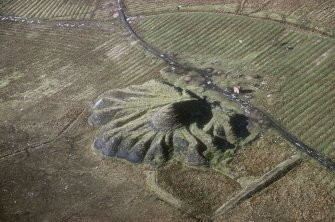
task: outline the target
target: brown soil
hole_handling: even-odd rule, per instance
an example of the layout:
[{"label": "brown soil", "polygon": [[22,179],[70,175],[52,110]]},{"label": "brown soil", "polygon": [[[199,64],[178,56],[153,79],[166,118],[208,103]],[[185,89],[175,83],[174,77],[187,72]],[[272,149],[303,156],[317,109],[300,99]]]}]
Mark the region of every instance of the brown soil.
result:
[{"label": "brown soil", "polygon": [[208,169],[200,169],[185,167],[175,162],[164,167],[158,171],[157,182],[161,187],[190,206],[189,213],[194,216],[201,215],[211,215],[222,203],[226,201],[235,193],[240,189],[240,185],[234,180],[218,172]]},{"label": "brown soil", "polygon": [[312,163],[305,163],[291,172],[287,176],[276,182],[270,187],[263,191],[216,220],[217,221],[276,221],[280,222],[287,221],[334,221],[335,217],[335,200],[334,191],[330,191],[324,184],[334,179],[334,174]]},{"label": "brown soil", "polygon": [[242,149],[239,153],[230,163],[232,169],[239,174],[239,177],[247,177],[254,176],[258,177],[269,171],[273,167],[293,155],[294,149],[289,143],[278,136],[266,134],[258,139],[258,140]]},{"label": "brown soil", "polygon": [[93,152],[90,147],[95,131],[86,124],[89,113],[85,111],[62,136],[47,144],[32,148],[25,152],[10,156],[1,159],[0,186],[1,206],[0,221],[132,221],[143,221],[156,220],[176,221],[186,219],[182,213],[156,198],[147,188],[145,181],[145,168],[133,166],[127,163],[113,159],[103,160]]}]

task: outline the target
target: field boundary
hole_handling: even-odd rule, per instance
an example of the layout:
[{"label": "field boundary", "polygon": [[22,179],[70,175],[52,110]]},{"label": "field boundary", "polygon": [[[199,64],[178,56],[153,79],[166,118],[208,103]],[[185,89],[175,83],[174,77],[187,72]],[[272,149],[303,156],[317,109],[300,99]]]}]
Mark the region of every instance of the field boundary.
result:
[{"label": "field boundary", "polygon": [[149,12],[149,11],[142,15],[141,14],[135,15],[143,17],[153,16],[157,16],[166,14],[183,13],[205,13],[222,14],[226,14],[245,17],[265,20],[277,22],[307,31],[317,33],[331,38],[335,38],[335,33],[331,30],[327,32],[327,27],[321,26],[313,22],[310,23],[314,26],[312,27],[300,24],[300,19],[289,15],[284,15],[279,12],[273,12],[266,14],[258,14],[260,9],[254,9],[253,11],[243,12],[244,8],[237,7],[235,10],[231,10],[215,9],[215,7],[220,7],[220,3],[219,5],[214,3],[209,5],[214,8],[210,9],[202,9],[196,8],[205,5],[203,4],[196,4],[188,5],[184,7],[181,7],[181,10],[172,11],[168,7],[166,10]]}]

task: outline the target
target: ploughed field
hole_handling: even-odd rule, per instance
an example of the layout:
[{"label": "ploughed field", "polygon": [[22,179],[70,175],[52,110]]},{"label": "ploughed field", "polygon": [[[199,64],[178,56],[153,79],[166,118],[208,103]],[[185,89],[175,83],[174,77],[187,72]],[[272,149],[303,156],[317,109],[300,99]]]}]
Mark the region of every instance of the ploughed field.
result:
[{"label": "ploughed field", "polygon": [[[42,24],[31,25],[16,23],[7,23],[1,24],[0,37],[6,44],[2,45],[3,66],[1,68],[2,78],[1,91],[2,95],[1,102],[5,111],[16,110],[20,105],[25,113],[29,113],[31,109],[37,109],[39,104],[47,102],[54,103],[64,102],[65,103],[76,104],[81,101],[94,98],[105,90],[111,87],[119,87],[148,80],[156,76],[157,72],[163,67],[163,62],[150,60],[152,56],[146,56],[139,46],[132,44],[130,37],[124,38],[123,30],[116,25],[101,24],[99,28],[96,23],[87,23],[81,28],[70,28],[60,27],[55,24],[46,22]],[[17,118],[16,113],[4,112],[2,117],[5,121]],[[1,151],[7,155],[16,152],[17,148],[9,149],[1,147]],[[108,81],[111,76],[119,80],[112,83]],[[41,135],[45,134],[41,128]]]},{"label": "ploughed field", "polygon": [[42,19],[53,20],[93,20],[113,20],[113,14],[116,10],[116,1],[96,0],[91,1],[89,0],[66,0],[68,1],[60,0],[51,1],[45,0],[25,0],[21,1],[13,0],[5,0],[1,2],[2,6],[2,15],[9,15],[17,17],[26,18]]},{"label": "ploughed field", "polygon": [[[174,78],[165,72],[167,65],[147,52],[120,24],[116,0],[31,0],[2,0],[0,10],[0,167],[0,221],[150,221],[195,221],[212,218],[218,221],[267,221],[271,220],[290,221],[306,220],[311,221],[331,221],[335,216],[335,185],[334,174],[318,163],[307,158],[287,169],[264,187],[218,217],[212,217],[220,206],[238,195],[240,191],[270,172],[276,171],[281,163],[301,153],[273,130],[265,130],[256,141],[243,145],[236,155],[221,168],[190,167],[174,160],[155,170],[144,164],[132,165],[114,158],[104,159],[91,150],[97,130],[88,124],[92,102],[107,90],[125,88],[135,84],[142,84],[152,79],[169,81]],[[290,132],[334,161],[335,157],[335,60],[335,4],[333,0],[275,1],[251,0],[206,1],[202,0],[125,0],[126,14],[134,30],[151,45],[173,57],[176,61],[201,68],[214,68],[211,78],[218,86],[230,90],[237,85],[241,86],[241,97],[267,112]],[[176,78],[191,89],[200,84],[201,93],[211,96],[224,104],[225,98],[202,88],[202,78],[192,73],[182,73]]]},{"label": "ploughed field", "polygon": [[72,0],[68,1],[59,0],[53,1],[28,0],[20,1],[13,1],[7,0],[4,5],[2,11],[3,9],[4,14],[27,18],[53,19],[57,19],[61,20],[68,19],[86,19],[90,18],[92,14],[95,10],[97,0],[92,1],[82,0],[76,1]]},{"label": "ploughed field", "polygon": [[211,12],[235,14],[243,15],[251,17],[256,17],[270,19],[286,23],[290,23],[305,29],[311,29],[320,31],[332,36],[335,36],[334,24],[335,26],[335,2],[328,0],[320,0],[316,1],[312,0],[293,0],[289,1],[285,0],[275,0],[271,1],[265,0],[187,0],[172,0],[168,1],[158,0],[126,0],[125,2],[129,12],[132,16],[143,15],[149,15],[167,13],[172,13],[177,11],[184,12],[202,12],[206,11]]},{"label": "ploughed field", "polygon": [[[335,127],[335,92],[334,88],[335,76],[334,58],[335,54],[335,42],[333,38],[307,32],[302,32],[294,28],[285,26],[277,22],[267,20],[253,19],[247,17],[209,13],[182,13],[178,14],[167,14],[147,17],[138,19],[134,25],[135,30],[149,43],[171,55],[175,55],[186,62],[202,68],[210,67],[214,63],[222,63],[222,74],[214,78],[221,83],[234,78],[236,83],[245,84],[245,87],[254,89],[255,93],[260,92],[252,102],[264,109],[280,122],[291,132],[305,142],[320,151],[334,155]],[[263,81],[252,82],[253,77]]]}]

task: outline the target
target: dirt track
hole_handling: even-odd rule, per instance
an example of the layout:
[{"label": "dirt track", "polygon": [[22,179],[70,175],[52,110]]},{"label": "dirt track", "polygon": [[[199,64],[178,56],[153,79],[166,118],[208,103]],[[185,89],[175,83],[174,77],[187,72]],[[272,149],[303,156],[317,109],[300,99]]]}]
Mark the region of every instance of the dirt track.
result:
[{"label": "dirt track", "polygon": [[295,137],[289,132],[285,129],[276,121],[271,118],[271,116],[258,108],[253,106],[247,102],[240,98],[235,94],[227,91],[221,88],[214,83],[209,76],[206,70],[204,70],[189,66],[185,65],[179,63],[173,59],[168,55],[153,47],[146,42],[139,36],[134,32],[129,23],[125,14],[125,12],[123,0],[118,0],[119,8],[119,13],[121,16],[121,20],[124,26],[132,35],[135,39],[139,41],[142,46],[149,52],[158,58],[162,59],[169,65],[185,70],[185,72],[189,71],[193,71],[198,73],[203,79],[206,84],[206,88],[213,90],[220,93],[226,97],[230,100],[235,101],[239,103],[244,107],[246,107],[247,112],[255,112],[263,118],[268,120],[271,126],[279,132],[286,139],[290,142],[297,148],[305,153],[314,159],[318,161],[324,166],[330,170],[335,172],[335,165],[332,161],[315,150],[302,142]]},{"label": "dirt track", "polygon": [[[90,102],[103,92],[113,88],[120,88],[133,84],[140,84],[152,78],[159,79],[159,72],[165,65],[145,52],[120,26],[117,19],[104,22],[93,22],[75,29],[54,25],[59,22],[50,22],[29,25],[10,21],[0,22],[1,66],[0,103],[0,221],[197,221],[192,215],[188,215],[160,199],[151,191],[146,182],[147,172],[152,170],[144,165],[132,165],[116,159],[102,159],[90,148],[97,130],[87,124],[87,120],[90,114]],[[334,213],[335,199],[333,190],[334,174],[313,161],[307,161],[293,169],[284,177],[224,215],[217,221],[331,221],[335,217]],[[201,212],[204,205],[206,210],[212,207],[210,200],[216,200],[215,207],[219,205],[220,201],[225,201],[241,189],[236,182],[232,183],[224,176],[215,171],[183,167],[177,175],[173,169],[181,167],[172,164],[161,169],[161,186],[187,203],[194,204],[195,212]],[[232,163],[232,167],[246,179],[261,176],[296,152],[286,142],[270,134],[260,139],[255,145],[246,147]],[[235,185],[226,189],[226,183]],[[246,181],[238,181],[242,184]]]}]

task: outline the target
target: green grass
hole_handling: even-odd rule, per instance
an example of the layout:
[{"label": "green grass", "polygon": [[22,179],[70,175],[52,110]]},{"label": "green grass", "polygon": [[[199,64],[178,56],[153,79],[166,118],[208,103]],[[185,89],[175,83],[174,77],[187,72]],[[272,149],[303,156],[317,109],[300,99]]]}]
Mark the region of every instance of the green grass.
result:
[{"label": "green grass", "polygon": [[[253,102],[273,114],[275,118],[280,120],[282,124],[305,142],[319,150],[327,150],[335,142],[335,126],[334,122],[335,114],[335,92],[334,88],[335,76],[335,40],[307,32],[303,32],[285,25],[267,20],[255,19],[239,16],[209,13],[179,13],[177,14],[165,14],[157,16],[149,16],[141,19],[134,25],[134,29],[148,42],[158,48],[171,54],[177,54],[178,59],[200,66],[204,64],[209,65],[212,60],[219,60],[222,64],[222,68],[228,70],[234,70],[246,75],[259,75],[270,80],[269,89],[262,89]],[[267,103],[266,93],[273,93],[274,103]],[[272,88],[277,87],[279,83],[279,89],[276,93]],[[280,83],[275,82],[279,79]]]},{"label": "green grass", "polygon": [[[178,11],[177,6],[182,6],[178,12],[205,12],[226,13],[240,14],[252,17],[261,18],[290,23],[302,28],[307,29],[316,30],[334,37],[335,35],[334,23],[335,19],[335,2],[331,0],[326,0],[321,3],[317,1],[303,0],[281,1],[283,0],[263,1],[243,1],[239,0],[223,1],[213,0],[209,1],[199,0],[183,0],[179,1],[175,0],[162,1],[144,0],[125,0],[127,9],[131,15],[151,15],[167,13],[174,13]],[[242,1],[244,4],[242,8]]]},{"label": "green grass", "polygon": [[177,8],[179,5],[182,6],[181,11],[186,10],[190,7],[197,7],[192,9],[194,10],[200,10],[196,8],[198,7],[196,6],[203,6],[199,9],[202,10],[208,7],[215,5],[223,5],[221,0],[205,0],[207,1],[201,0],[171,0],[165,1],[161,0],[157,1],[153,0],[126,0],[125,2],[127,7],[132,15],[147,14],[152,14],[168,12],[173,12],[177,11]]}]

